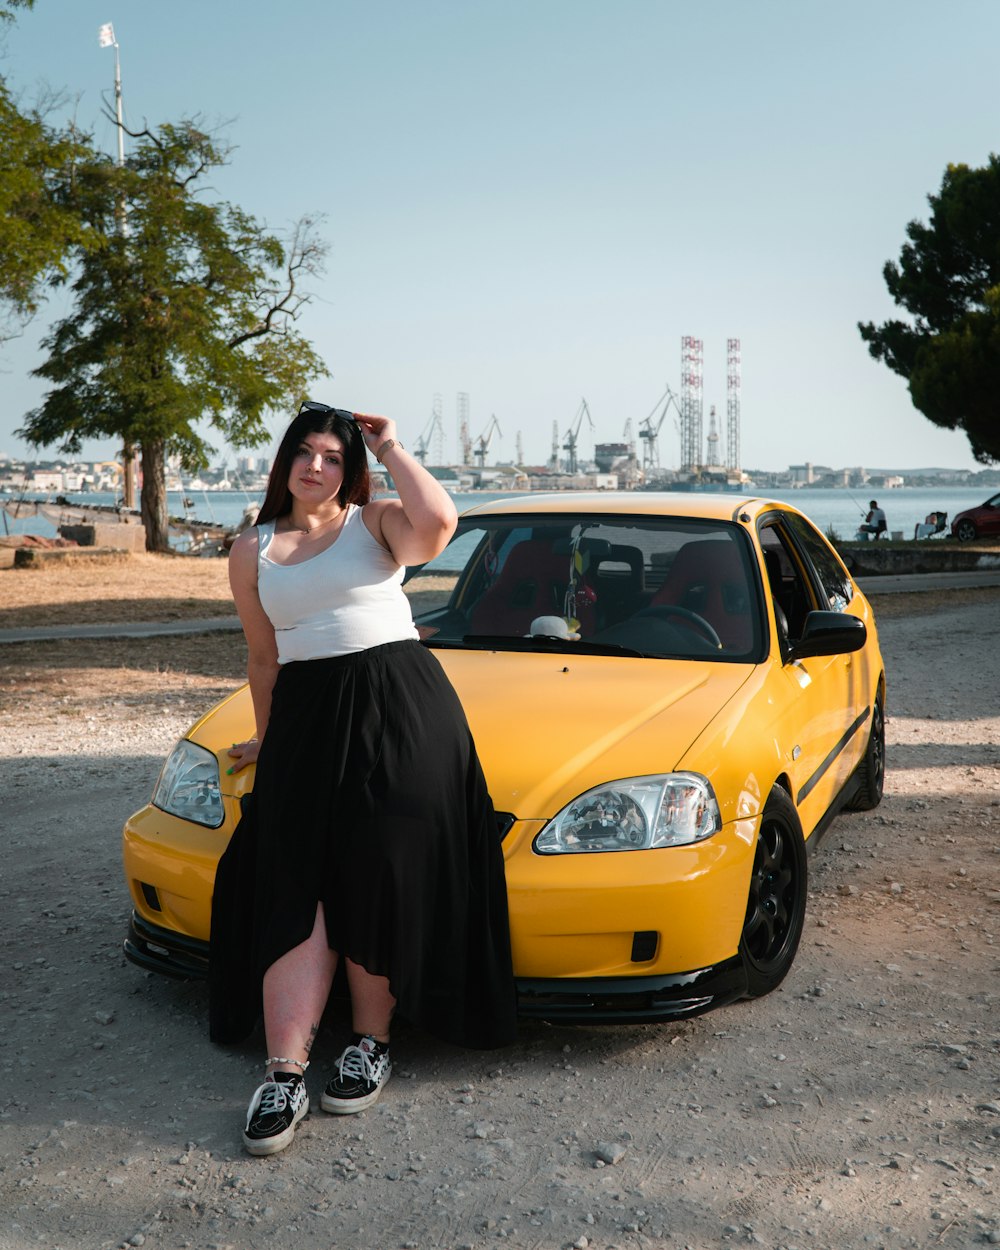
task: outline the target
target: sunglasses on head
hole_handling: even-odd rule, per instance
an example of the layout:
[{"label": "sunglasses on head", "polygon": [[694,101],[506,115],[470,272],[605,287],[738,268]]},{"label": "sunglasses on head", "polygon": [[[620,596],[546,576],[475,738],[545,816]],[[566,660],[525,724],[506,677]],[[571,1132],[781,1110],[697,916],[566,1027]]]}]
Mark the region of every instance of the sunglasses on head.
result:
[{"label": "sunglasses on head", "polygon": [[321,414],[333,414],[345,420],[353,422],[356,420],[355,414],[349,411],[333,407],[326,404],[315,401],[302,401],[297,416],[307,412],[313,412]]}]

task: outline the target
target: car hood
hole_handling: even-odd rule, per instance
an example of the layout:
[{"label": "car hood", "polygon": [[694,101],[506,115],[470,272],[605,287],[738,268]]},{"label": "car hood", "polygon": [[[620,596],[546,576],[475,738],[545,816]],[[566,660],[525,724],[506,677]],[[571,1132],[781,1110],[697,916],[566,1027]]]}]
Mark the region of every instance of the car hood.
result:
[{"label": "car hood", "polygon": [[752,674],[755,666],[707,662],[494,651],[435,650],[465,708],[496,808],[522,819],[547,819],[578,794],[609,779],[676,770],[688,748]]}]

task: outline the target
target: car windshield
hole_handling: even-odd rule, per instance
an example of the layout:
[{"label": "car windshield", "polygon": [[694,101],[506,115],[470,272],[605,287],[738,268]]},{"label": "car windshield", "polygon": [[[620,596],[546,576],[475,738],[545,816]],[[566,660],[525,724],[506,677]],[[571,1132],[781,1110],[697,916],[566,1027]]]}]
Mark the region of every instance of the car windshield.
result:
[{"label": "car windshield", "polygon": [[562,514],[475,516],[461,519],[453,540],[439,558],[409,573],[406,586],[420,635],[431,647],[505,649],[745,662],[758,662],[764,637],[762,587],[748,537],[736,524],[675,517]]}]

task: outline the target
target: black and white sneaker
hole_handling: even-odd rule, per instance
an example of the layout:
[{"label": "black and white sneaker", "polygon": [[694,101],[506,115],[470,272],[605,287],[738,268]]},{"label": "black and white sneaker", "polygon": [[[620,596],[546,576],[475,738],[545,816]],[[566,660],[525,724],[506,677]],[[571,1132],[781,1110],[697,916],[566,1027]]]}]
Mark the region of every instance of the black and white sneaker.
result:
[{"label": "black and white sneaker", "polygon": [[376,1102],[390,1076],[392,1067],[388,1051],[388,1045],[379,1043],[372,1036],[363,1036],[345,1049],[337,1062],[337,1075],[330,1081],[321,1097],[321,1109],[334,1114],[349,1114],[362,1111]]},{"label": "black and white sneaker", "polygon": [[248,1107],[246,1127],[242,1135],[247,1150],[251,1155],[264,1156],[279,1152],[289,1145],[294,1135],[296,1124],[309,1112],[309,1098],[302,1075],[275,1071],[255,1092]]}]

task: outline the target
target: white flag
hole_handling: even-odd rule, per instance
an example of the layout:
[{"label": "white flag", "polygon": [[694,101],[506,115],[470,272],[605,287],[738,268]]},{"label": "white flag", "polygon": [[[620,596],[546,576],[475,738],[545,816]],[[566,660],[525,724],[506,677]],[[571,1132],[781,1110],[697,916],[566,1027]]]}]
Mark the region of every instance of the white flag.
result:
[{"label": "white flag", "polygon": [[115,41],[113,27],[113,23],[105,23],[99,29],[99,47],[115,46]]}]

